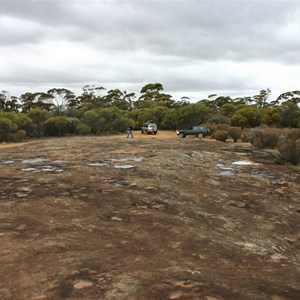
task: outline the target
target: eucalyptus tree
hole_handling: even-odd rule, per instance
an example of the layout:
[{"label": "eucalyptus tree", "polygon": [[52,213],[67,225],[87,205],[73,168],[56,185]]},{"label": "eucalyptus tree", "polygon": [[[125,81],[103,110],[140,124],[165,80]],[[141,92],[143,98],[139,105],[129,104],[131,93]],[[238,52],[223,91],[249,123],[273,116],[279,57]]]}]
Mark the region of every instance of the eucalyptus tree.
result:
[{"label": "eucalyptus tree", "polygon": [[159,105],[163,105],[171,108],[175,101],[173,100],[171,95],[163,93],[162,92],[164,89],[162,84],[160,83],[149,83],[142,88],[140,92],[141,94],[137,101],[137,107],[146,107],[142,104],[145,102],[150,104],[150,105],[145,105],[149,107],[154,102],[154,103],[158,103]]},{"label": "eucalyptus tree", "polygon": [[251,98],[253,97],[247,96],[243,97],[240,97],[233,99],[233,102],[237,105],[250,105],[252,104],[254,100]]},{"label": "eucalyptus tree", "polygon": [[89,108],[89,109],[103,107],[107,107],[107,105],[104,99],[105,95],[104,94],[106,90],[105,88],[101,86],[97,87],[94,85],[86,85],[81,89],[83,89],[83,93],[78,97],[77,98],[77,103],[78,107],[83,107],[85,106]]},{"label": "eucalyptus tree", "polygon": [[73,92],[67,89],[63,88],[54,88],[47,91],[48,97],[49,95],[48,100],[54,105],[54,109],[57,114],[60,114],[65,111],[68,106],[71,102],[71,101],[75,99],[75,96]]},{"label": "eucalyptus tree", "polygon": [[298,125],[300,122],[300,110],[298,105],[291,101],[286,101],[281,103],[280,108],[282,108],[281,118],[282,116],[281,125],[284,127],[299,127]]},{"label": "eucalyptus tree", "polygon": [[234,103],[227,103],[223,104],[220,108],[220,114],[223,116],[228,117],[230,118],[234,113],[237,109],[237,105]]},{"label": "eucalyptus tree", "polygon": [[9,98],[9,94],[8,91],[2,90],[0,93],[0,111],[6,111],[6,102],[7,102]]},{"label": "eucalyptus tree", "polygon": [[104,95],[104,91],[106,91],[106,89],[104,87],[100,86],[98,87],[94,85],[86,85],[82,87],[83,91],[83,94],[90,95],[91,95],[96,98],[97,97],[103,97]]},{"label": "eucalyptus tree", "polygon": [[16,124],[8,117],[2,113],[0,111],[0,142],[7,142],[10,138],[11,134],[16,128]]},{"label": "eucalyptus tree", "polygon": [[34,108],[35,109],[31,109],[27,114],[27,116],[32,120],[34,127],[32,136],[42,137],[44,134],[44,122],[48,119],[49,115],[49,113],[47,110],[43,110]]},{"label": "eucalyptus tree", "polygon": [[0,92],[0,110],[8,112],[18,112],[20,108],[20,105],[17,97],[13,96],[10,96],[9,92],[4,90]]},{"label": "eucalyptus tree", "polygon": [[210,119],[213,114],[215,114],[215,109],[202,103],[195,103],[197,104],[192,104],[186,105],[180,108],[175,112],[177,113],[176,120],[176,126],[177,128],[182,127],[186,127],[192,125],[197,125],[205,122]]},{"label": "eucalyptus tree", "polygon": [[265,89],[261,90],[259,94],[253,96],[253,101],[258,109],[266,108],[267,107],[271,106],[271,105],[268,101],[269,98],[271,94],[271,90],[268,88],[269,89]]},{"label": "eucalyptus tree", "polygon": [[299,104],[300,102],[300,91],[299,91],[295,90],[297,91],[292,91],[283,93],[279,95],[279,97],[275,100],[275,104],[280,104],[280,103],[288,101],[293,103],[295,104]]},{"label": "eucalyptus tree", "polygon": [[280,127],[282,123],[283,117],[283,110],[281,107],[277,106],[273,106],[271,107],[270,107],[262,109],[262,123],[267,125],[269,126],[273,126]]},{"label": "eucalyptus tree", "polygon": [[175,109],[177,109],[183,106],[190,104],[190,98],[185,96],[183,97],[180,98],[182,99],[175,101],[174,101],[173,105],[172,103],[172,108]]},{"label": "eucalyptus tree", "polygon": [[125,91],[124,100],[128,102],[129,104],[129,111],[131,111],[134,107],[134,99],[136,99],[136,96],[134,92],[128,93]]},{"label": "eucalyptus tree", "polygon": [[51,101],[49,101],[49,94],[40,92],[33,93],[29,92],[25,93],[20,96],[21,108],[22,112],[27,112],[31,110],[32,109],[37,109],[49,111],[53,108],[53,105]]},{"label": "eucalyptus tree", "polygon": [[219,109],[226,104],[232,104],[233,100],[232,101],[231,97],[227,96],[220,96],[218,97],[213,101],[215,105],[217,108],[218,109]]},{"label": "eucalyptus tree", "polygon": [[120,109],[127,110],[129,110],[130,105],[129,104],[129,103],[125,97],[126,93],[125,91],[121,91],[120,89],[113,89],[108,91],[106,96],[104,97],[105,101],[108,105],[109,106],[114,106]]},{"label": "eucalyptus tree", "polygon": [[250,127],[255,127],[260,125],[261,124],[262,116],[261,110],[254,106],[246,106],[237,110],[231,118],[231,125],[236,126],[243,127],[241,128]]}]

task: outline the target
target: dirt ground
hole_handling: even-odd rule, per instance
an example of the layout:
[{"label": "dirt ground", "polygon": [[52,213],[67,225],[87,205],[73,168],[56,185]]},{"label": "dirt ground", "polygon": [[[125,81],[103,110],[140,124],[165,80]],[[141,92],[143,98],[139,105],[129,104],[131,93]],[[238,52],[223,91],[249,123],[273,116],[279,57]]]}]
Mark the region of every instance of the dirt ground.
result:
[{"label": "dirt ground", "polygon": [[179,139],[174,132],[160,132],[156,135],[143,135],[134,131],[134,139],[127,139],[125,135],[101,137],[74,137],[43,139],[15,145],[9,143],[0,147],[0,299],[28,300],[57,299],[108,299],[159,300],[163,299],[244,300],[273,300],[300,299],[300,170],[287,165],[278,165],[271,159],[262,158],[250,152],[236,152],[231,142],[223,143],[207,138],[200,140],[193,137]]}]

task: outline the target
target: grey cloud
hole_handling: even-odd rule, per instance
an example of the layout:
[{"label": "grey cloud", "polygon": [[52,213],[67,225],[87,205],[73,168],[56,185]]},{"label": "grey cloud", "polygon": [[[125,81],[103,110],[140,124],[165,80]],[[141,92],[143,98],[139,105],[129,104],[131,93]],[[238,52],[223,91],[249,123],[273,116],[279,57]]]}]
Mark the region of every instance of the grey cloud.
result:
[{"label": "grey cloud", "polygon": [[[258,81],[262,72],[272,72],[258,68],[260,63],[267,62],[288,68],[300,63],[299,51],[300,40],[296,34],[300,26],[300,3],[295,1],[122,1],[25,1],[0,1],[0,24],[7,27],[0,34],[0,55],[8,58],[0,61],[0,81],[6,84],[17,84],[21,82],[70,84],[83,82],[96,81],[109,84],[136,86],[149,82],[161,82],[176,90],[234,90],[253,89],[267,83]],[[251,71],[246,70],[242,76],[236,69],[231,70],[230,62],[234,65],[244,62]],[[257,66],[256,72],[253,71],[253,65]]]}]

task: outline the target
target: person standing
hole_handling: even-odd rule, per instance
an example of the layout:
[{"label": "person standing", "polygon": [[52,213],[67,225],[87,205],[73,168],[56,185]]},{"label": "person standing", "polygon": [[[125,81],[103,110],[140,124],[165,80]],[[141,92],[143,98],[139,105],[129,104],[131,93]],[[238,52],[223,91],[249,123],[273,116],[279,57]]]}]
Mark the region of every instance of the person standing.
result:
[{"label": "person standing", "polygon": [[130,125],[129,124],[127,138],[129,138],[129,137],[133,138],[133,127]]}]

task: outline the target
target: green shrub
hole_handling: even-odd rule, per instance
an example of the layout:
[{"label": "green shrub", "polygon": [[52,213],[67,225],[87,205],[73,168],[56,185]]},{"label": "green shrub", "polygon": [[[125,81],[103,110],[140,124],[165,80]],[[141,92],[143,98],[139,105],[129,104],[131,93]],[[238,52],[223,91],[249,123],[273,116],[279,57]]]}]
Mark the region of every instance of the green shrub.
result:
[{"label": "green shrub", "polygon": [[213,139],[214,138],[219,141],[226,142],[226,141],[228,137],[228,132],[225,130],[216,130],[213,135]]},{"label": "green shrub", "polygon": [[208,119],[208,122],[214,124],[228,124],[230,123],[230,119],[228,117],[220,115],[214,115]]},{"label": "green shrub", "polygon": [[14,124],[12,120],[8,118],[0,116],[0,142],[6,142],[10,140],[11,138],[11,133],[17,128],[16,124]]},{"label": "green shrub", "polygon": [[42,138],[40,137],[44,136],[44,122],[48,119],[49,115],[49,112],[45,110],[37,109],[31,109],[27,114],[27,116],[31,119],[33,124],[32,125],[30,131],[27,131],[29,136]]},{"label": "green shrub", "polygon": [[70,133],[72,134],[77,133],[77,126],[79,125],[80,121],[78,118],[68,117],[66,118],[68,119],[70,123],[69,132]]},{"label": "green shrub", "polygon": [[45,130],[45,134],[49,136],[63,136],[67,134],[67,133],[71,133],[72,129],[72,122],[70,119],[63,116],[55,116],[57,117],[52,117],[47,120],[44,124]]},{"label": "green shrub", "polygon": [[239,126],[244,128],[247,127],[252,127],[259,126],[261,123],[261,111],[255,107],[251,106],[247,106],[249,107],[243,107],[237,110],[231,118],[231,124],[234,126]]},{"label": "green shrub", "polygon": [[123,117],[119,117],[115,119],[112,124],[112,128],[114,132],[123,132],[127,131],[128,126],[131,125],[134,129],[134,122],[131,120],[127,118]]},{"label": "green shrub", "polygon": [[31,128],[32,124],[32,120],[26,115],[22,113],[19,113],[15,114],[15,122],[17,126],[18,129],[23,130],[27,132]]},{"label": "green shrub", "polygon": [[86,125],[88,124],[83,123],[79,123],[76,128],[76,133],[80,135],[87,135],[91,133],[91,129],[90,126]]},{"label": "green shrub", "polygon": [[284,161],[297,165],[299,162],[300,164],[300,144],[299,140],[294,140],[290,138],[287,138],[280,140],[277,147],[281,157]]}]

